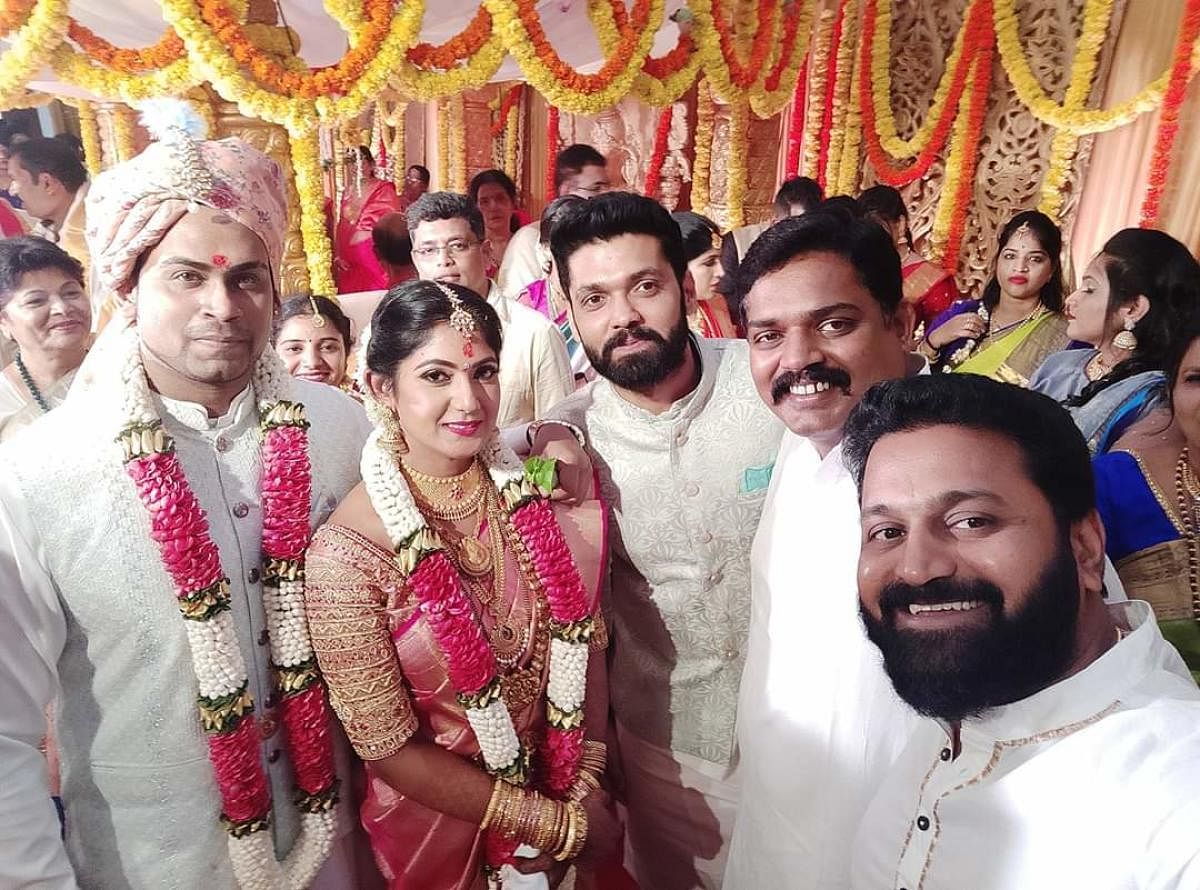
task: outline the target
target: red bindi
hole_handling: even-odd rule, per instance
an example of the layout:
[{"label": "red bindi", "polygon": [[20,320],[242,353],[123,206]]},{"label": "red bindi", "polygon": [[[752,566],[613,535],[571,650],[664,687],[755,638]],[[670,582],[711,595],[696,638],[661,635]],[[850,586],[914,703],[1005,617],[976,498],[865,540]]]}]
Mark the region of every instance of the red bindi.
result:
[{"label": "red bindi", "polygon": [[212,256],[211,259],[213,264],[219,267],[223,267],[228,265],[228,258],[224,255],[217,254]]}]

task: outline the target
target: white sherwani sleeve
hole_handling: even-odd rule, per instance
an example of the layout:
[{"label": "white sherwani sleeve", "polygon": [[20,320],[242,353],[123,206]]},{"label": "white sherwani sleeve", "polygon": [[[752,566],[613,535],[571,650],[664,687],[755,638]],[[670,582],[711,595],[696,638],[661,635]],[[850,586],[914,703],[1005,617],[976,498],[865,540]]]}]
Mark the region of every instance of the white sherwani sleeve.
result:
[{"label": "white sherwani sleeve", "polygon": [[531,346],[533,365],[531,369],[533,374],[532,387],[534,419],[544,418],[550,410],[574,391],[574,378],[565,342],[558,330],[552,324],[535,329]]},{"label": "white sherwani sleeve", "polygon": [[0,473],[0,887],[46,890],[73,890],[77,885],[62,842],[58,818],[51,798],[46,761],[38,747],[46,731],[46,709],[57,693],[57,661],[65,643],[66,623],[60,602],[35,535],[23,495]]}]

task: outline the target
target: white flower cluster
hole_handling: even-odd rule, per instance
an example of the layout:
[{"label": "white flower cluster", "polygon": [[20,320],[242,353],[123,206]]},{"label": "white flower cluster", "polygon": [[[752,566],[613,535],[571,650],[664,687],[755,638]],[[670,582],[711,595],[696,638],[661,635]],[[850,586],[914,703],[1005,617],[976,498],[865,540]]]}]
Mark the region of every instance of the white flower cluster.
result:
[{"label": "white flower cluster", "polygon": [[140,340],[134,327],[121,334],[119,345],[120,355],[120,378],[122,402],[122,427],[136,423],[141,424],[150,423],[157,419],[150,393],[149,385],[141,359],[140,348]]},{"label": "white flower cluster", "polygon": [[237,640],[233,617],[230,610],[226,609],[203,621],[185,620],[185,626],[195,674],[201,695],[211,700],[234,693],[247,682],[247,672]]},{"label": "white flower cluster", "polygon": [[520,742],[515,731],[512,719],[503,698],[497,698],[484,708],[466,708],[466,715],[479,743],[481,753],[490,772],[497,773],[510,767],[520,754]]},{"label": "white flower cluster", "polygon": [[228,848],[235,876],[240,890],[304,890],[310,885],[329,854],[336,834],[336,819],[334,811],[303,814],[299,834],[291,851],[283,862],[276,861],[273,843],[273,833],[268,827],[240,838],[229,837]]},{"label": "white flower cluster", "polygon": [[253,375],[252,385],[260,412],[267,410],[279,401],[287,398],[290,391],[289,385],[290,377],[285,366],[273,348],[264,348],[257,361]]},{"label": "white flower cluster", "polygon": [[282,580],[277,587],[267,585],[263,586],[263,601],[267,621],[272,660],[279,667],[293,667],[311,658],[313,653],[308,632],[303,598],[304,590],[303,583],[299,581]]},{"label": "white flower cluster", "polygon": [[393,547],[398,547],[414,533],[427,525],[415,502],[396,460],[380,443],[381,432],[377,426],[369,436],[363,450],[360,468],[366,491],[373,507],[382,521]]},{"label": "white flower cluster", "polygon": [[582,707],[585,698],[587,669],[589,655],[587,643],[573,643],[553,636],[550,642],[550,666],[547,690],[547,696],[557,709],[570,714]]}]

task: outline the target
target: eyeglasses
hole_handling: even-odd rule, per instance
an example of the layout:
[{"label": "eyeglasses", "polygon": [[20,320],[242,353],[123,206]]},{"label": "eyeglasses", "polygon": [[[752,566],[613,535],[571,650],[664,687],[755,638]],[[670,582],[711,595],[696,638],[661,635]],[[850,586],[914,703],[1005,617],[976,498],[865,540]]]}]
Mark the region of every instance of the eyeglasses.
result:
[{"label": "eyeglasses", "polygon": [[443,245],[431,245],[413,249],[412,254],[422,258],[431,258],[444,252],[453,257],[460,256],[479,244],[477,241],[453,240]]}]

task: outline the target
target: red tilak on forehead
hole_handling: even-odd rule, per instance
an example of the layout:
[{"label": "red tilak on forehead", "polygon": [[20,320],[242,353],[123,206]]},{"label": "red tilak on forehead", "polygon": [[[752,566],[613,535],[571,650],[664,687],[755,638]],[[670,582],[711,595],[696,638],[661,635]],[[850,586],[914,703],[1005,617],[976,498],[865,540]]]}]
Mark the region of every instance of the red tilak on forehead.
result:
[{"label": "red tilak on forehead", "polygon": [[222,267],[228,265],[228,259],[225,255],[217,254],[211,257],[211,261],[215,266]]}]

